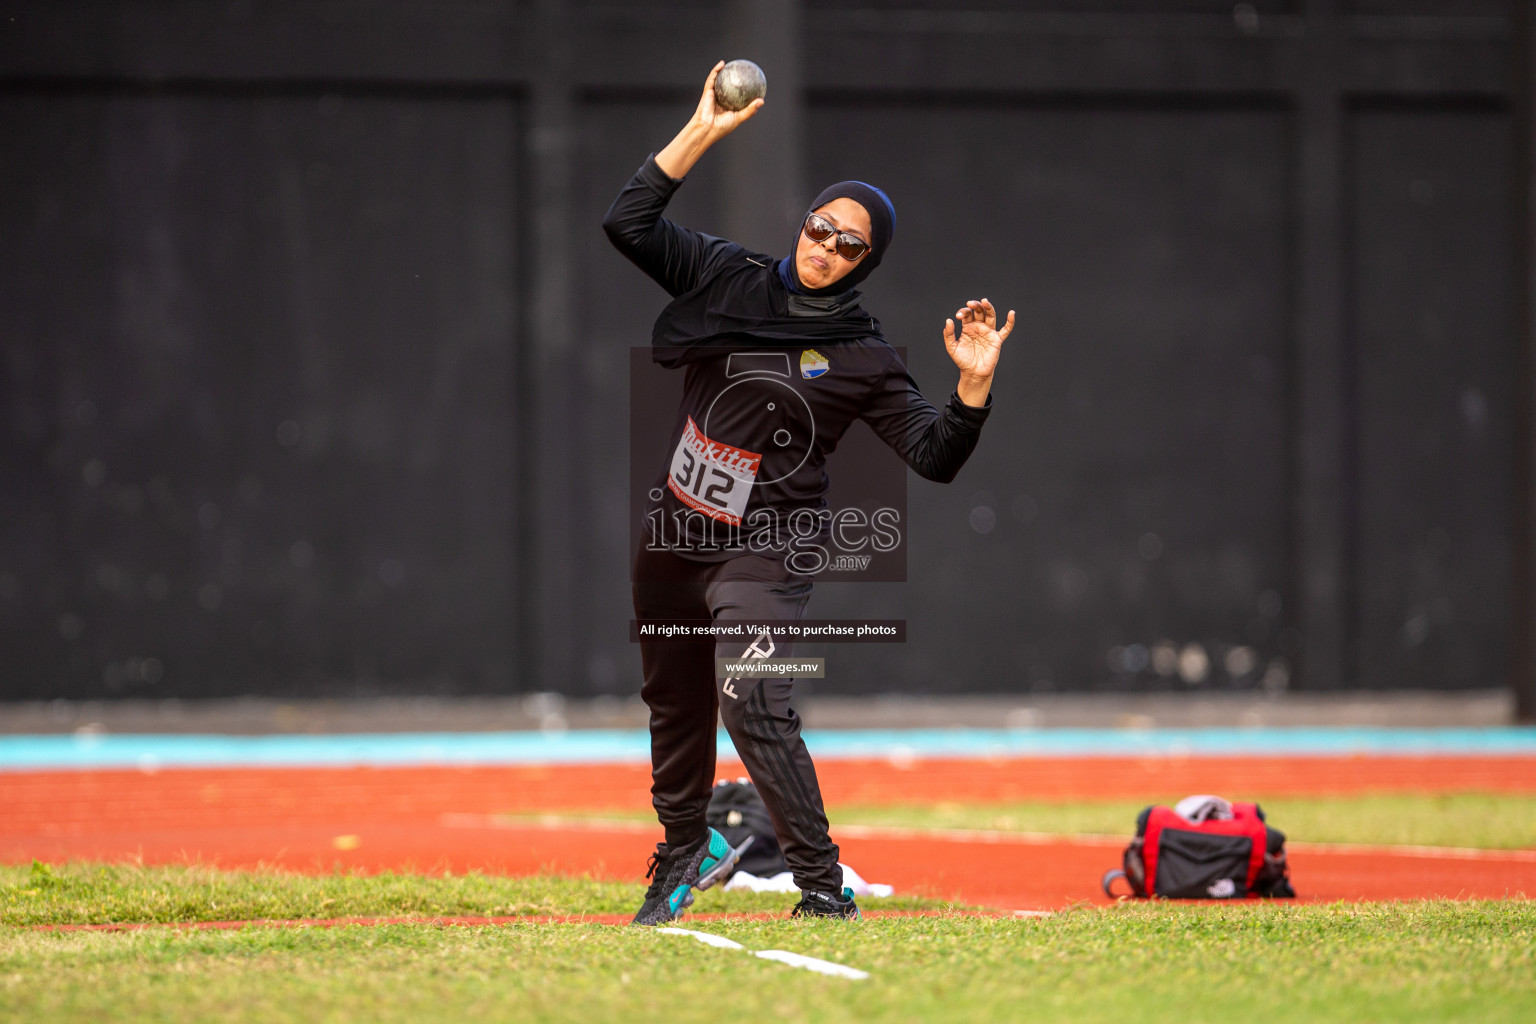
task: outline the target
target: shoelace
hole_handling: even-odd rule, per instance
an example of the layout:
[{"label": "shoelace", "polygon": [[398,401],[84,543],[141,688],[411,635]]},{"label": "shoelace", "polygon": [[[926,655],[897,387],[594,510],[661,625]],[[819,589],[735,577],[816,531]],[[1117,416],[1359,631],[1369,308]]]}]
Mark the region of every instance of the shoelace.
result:
[{"label": "shoelace", "polygon": [[657,851],[653,852],[649,858],[646,877],[652,880],[646,894],[647,900],[660,896],[665,886],[665,872],[660,870],[667,858],[659,846]]}]

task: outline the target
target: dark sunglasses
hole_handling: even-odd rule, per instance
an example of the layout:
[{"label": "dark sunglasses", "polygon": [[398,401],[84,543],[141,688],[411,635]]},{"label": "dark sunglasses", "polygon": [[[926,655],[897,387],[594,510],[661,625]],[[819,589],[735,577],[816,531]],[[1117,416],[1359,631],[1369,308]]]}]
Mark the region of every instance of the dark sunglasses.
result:
[{"label": "dark sunglasses", "polygon": [[850,261],[855,261],[862,257],[870,248],[869,244],[849,232],[838,232],[833,224],[818,214],[812,213],[806,219],[803,229],[805,236],[815,242],[822,242],[836,233],[835,251],[843,258]]}]

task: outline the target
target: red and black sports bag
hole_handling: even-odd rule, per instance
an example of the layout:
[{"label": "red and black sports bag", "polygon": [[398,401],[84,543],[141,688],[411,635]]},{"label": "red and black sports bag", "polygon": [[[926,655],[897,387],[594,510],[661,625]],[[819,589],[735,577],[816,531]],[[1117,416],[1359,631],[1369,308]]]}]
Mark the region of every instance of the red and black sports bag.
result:
[{"label": "red and black sports bag", "polygon": [[[1177,807],[1151,806],[1143,810],[1137,820],[1137,836],[1124,851],[1122,868],[1107,872],[1101,882],[1107,895],[1193,899],[1231,899],[1249,897],[1295,897],[1290,881],[1282,832],[1267,825],[1263,811],[1255,803],[1232,803],[1219,797],[1201,796],[1181,800]],[[1124,878],[1132,892],[1115,893],[1112,885]]]}]

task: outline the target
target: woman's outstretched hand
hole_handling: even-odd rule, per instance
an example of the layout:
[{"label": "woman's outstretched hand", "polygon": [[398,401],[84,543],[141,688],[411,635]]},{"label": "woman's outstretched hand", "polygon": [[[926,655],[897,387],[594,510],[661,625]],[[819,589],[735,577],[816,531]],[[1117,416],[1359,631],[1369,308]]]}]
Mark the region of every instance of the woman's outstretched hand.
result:
[{"label": "woman's outstretched hand", "polygon": [[765,101],[759,97],[738,111],[727,110],[717,104],[714,89],[715,79],[726,63],[722,60],[713,67],[707,78],[697,107],[692,117],[679,134],[656,157],[657,164],[664,173],[675,179],[683,178],[706,150],[716,142],[733,131],[762,108]]},{"label": "woman's outstretched hand", "polygon": [[962,401],[974,407],[984,406],[1003,343],[1015,327],[1015,314],[1013,310],[1008,311],[1005,325],[999,331],[996,311],[988,299],[969,300],[951,319],[947,319],[944,329],[944,342],[949,355],[961,372],[961,380],[957,388]]}]

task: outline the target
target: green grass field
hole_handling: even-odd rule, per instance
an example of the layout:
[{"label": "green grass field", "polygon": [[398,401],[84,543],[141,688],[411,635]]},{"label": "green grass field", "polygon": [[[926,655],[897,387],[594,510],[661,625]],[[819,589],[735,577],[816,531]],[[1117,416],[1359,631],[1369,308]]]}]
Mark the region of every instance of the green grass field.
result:
[{"label": "green grass field", "polygon": [[[0,867],[0,926],[19,927],[54,924],[153,923],[241,920],[276,920],[414,916],[546,916],[633,913],[643,894],[644,882],[579,881],[546,876],[504,877],[473,873],[454,875],[379,874],[369,875],[343,873],[313,876],[282,872],[222,871],[200,866],[151,867],[79,864]],[[699,893],[695,909],[701,912],[783,912],[792,899],[782,894],[726,893],[716,890]],[[887,909],[931,909],[946,906],[940,901],[898,897],[875,902]]]},{"label": "green grass field", "polygon": [[[1312,1021],[1524,1021],[1536,1016],[1536,904],[1439,902],[1364,906],[1132,905],[1067,912],[1045,919],[943,917],[868,919],[861,922],[713,921],[696,926],[756,949],[786,949],[854,966],[872,974],[865,982],[826,977],[645,929],[552,923],[454,929],[417,926],[69,933],[0,926],[0,1019],[34,1022],[101,1020],[164,1021],[733,1021],[737,1020],[1008,1021]],[[554,899],[567,909],[608,910],[615,894],[610,886],[540,880],[537,899]],[[180,882],[201,892],[206,880],[183,877]]]},{"label": "green grass field", "polygon": [[[58,933],[34,927],[46,924],[462,915],[507,916],[630,913],[638,903],[642,885],[549,877],[301,875],[188,867],[67,865],[0,867],[0,1021],[590,1021],[872,1020],[877,1021],[1228,1021],[1241,1015],[1265,1021],[1522,1021],[1536,1018],[1536,902],[1424,902],[1374,905],[1142,904],[1070,910],[1042,920],[969,916],[870,918],[857,923],[735,919],[691,924],[756,949],[784,949],[870,971],[868,981],[830,978],[648,930],[594,925],[525,923],[488,928],[414,925]],[[1272,821],[1298,840],[1515,847],[1536,845],[1536,797],[1460,795],[1264,800]],[[1128,834],[1140,802],[834,808],[834,823]],[[783,912],[791,897],[710,892],[700,895],[697,912]],[[937,900],[861,901],[867,909],[945,909]]]}]

